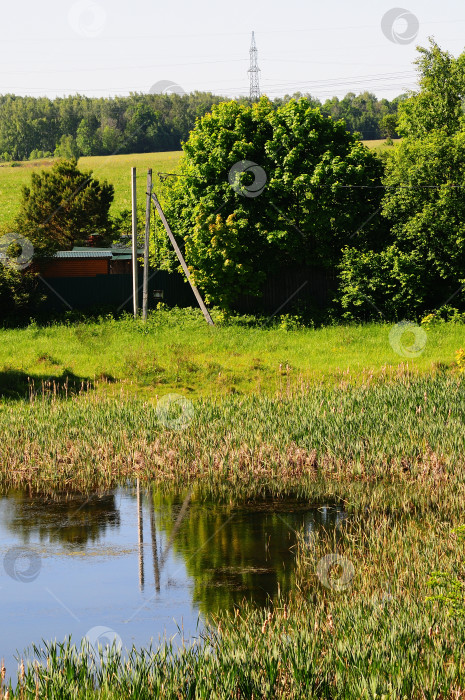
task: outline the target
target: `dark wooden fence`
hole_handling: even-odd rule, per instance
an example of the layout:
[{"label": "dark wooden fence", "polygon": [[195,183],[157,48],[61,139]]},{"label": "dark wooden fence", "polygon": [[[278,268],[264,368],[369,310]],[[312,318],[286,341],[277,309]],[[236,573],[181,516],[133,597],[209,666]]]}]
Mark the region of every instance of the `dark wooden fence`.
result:
[{"label": "dark wooden fence", "polygon": [[[237,301],[234,308],[241,313],[290,313],[297,308],[306,308],[323,310],[331,300],[336,287],[336,278],[334,272],[310,267],[286,268],[277,273],[270,275],[263,287],[261,297],[243,295]],[[65,310],[70,308],[84,311],[97,308],[132,311],[132,278],[127,273],[89,277],[63,278],[49,278],[43,283],[48,299],[47,306],[52,310]],[[162,301],[169,306],[187,307],[197,305],[194,294],[182,274],[163,271],[152,271],[149,278],[149,308],[155,308],[158,302]],[[142,295],[142,274],[139,278],[139,294],[141,303]]]},{"label": "dark wooden fence", "polygon": [[[97,308],[132,311],[133,306],[132,289],[132,276],[127,274],[114,274],[112,275],[99,275],[92,277],[66,278],[49,278],[42,282],[44,290],[47,294],[47,305],[50,309],[57,310],[75,309],[84,311]],[[169,306],[193,306],[197,303],[189,285],[181,274],[162,271],[152,271],[149,277],[149,308],[155,308],[158,302],[162,301]],[[139,275],[139,301],[141,306],[142,296],[142,275]]]},{"label": "dark wooden fence", "polygon": [[282,313],[291,313],[295,308],[322,310],[330,303],[337,288],[336,272],[316,267],[305,267],[295,268],[288,267],[269,275],[267,280],[263,286],[261,297],[246,295],[241,296],[236,303],[237,310],[243,313],[249,313],[260,312],[269,314]]}]

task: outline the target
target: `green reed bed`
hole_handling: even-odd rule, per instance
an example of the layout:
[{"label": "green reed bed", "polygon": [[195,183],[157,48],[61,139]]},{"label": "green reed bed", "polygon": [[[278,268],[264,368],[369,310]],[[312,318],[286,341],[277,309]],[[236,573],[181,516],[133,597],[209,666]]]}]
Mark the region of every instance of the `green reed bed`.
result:
[{"label": "green reed bed", "polygon": [[[396,382],[378,383],[354,387],[348,384],[334,388],[311,385],[302,386],[300,391],[283,391],[274,396],[228,397],[216,400],[201,399],[194,402],[184,429],[171,429],[161,419],[157,400],[145,401],[129,397],[116,400],[89,393],[65,399],[43,393],[26,402],[7,401],[0,404],[0,486],[4,488],[27,484],[33,489],[110,487],[124,479],[137,477],[180,489],[195,482],[200,490],[227,498],[237,496],[281,495],[296,491],[310,497],[372,500],[378,498],[388,503],[400,488],[407,494],[406,507],[420,507],[424,503],[452,509],[463,496],[465,449],[465,382],[458,377],[415,378],[404,376]],[[451,498],[444,507],[443,494],[450,492]]]},{"label": "green reed bed", "polygon": [[[301,534],[298,548],[297,591],[288,599],[281,599],[267,610],[258,610],[249,605],[211,620],[198,642],[178,650],[169,644],[154,650],[132,650],[127,659],[114,649],[97,660],[88,647],[74,648],[69,641],[61,645],[42,645],[35,650],[38,665],[23,669],[15,697],[82,698],[318,698],[403,698],[407,699],[460,698],[465,695],[465,618],[448,616],[446,609],[426,600],[430,592],[427,580],[434,567],[454,573],[464,569],[464,554],[449,528],[460,520],[455,516],[445,521],[443,517],[426,510],[423,519],[376,512],[349,517],[334,533]],[[331,552],[344,558],[329,573],[325,586],[318,574],[318,563]],[[349,564],[354,568],[344,590],[336,590],[344,569]]]}]

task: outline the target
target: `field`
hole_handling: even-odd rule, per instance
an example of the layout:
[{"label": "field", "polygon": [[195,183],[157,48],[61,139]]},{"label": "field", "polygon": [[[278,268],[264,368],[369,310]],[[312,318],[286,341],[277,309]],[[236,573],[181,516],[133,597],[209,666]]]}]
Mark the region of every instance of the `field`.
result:
[{"label": "field", "polygon": [[[362,142],[369,148],[377,150],[379,152],[388,151],[392,150],[393,146],[386,143],[386,139],[380,139],[376,140],[366,140]],[[401,139],[392,139],[394,146],[399,144],[401,141]]]},{"label": "field", "polygon": [[[115,186],[115,197],[111,212],[114,216],[122,210],[131,208],[130,172],[132,167],[136,167],[138,171],[138,202],[145,203],[145,188],[147,168],[152,167],[156,187],[158,181],[157,172],[175,172],[179,166],[181,152],[166,152],[164,153],[121,155],[94,157],[83,157],[79,159],[79,167],[83,170],[92,170],[95,177],[100,180],[106,179]],[[0,227],[11,226],[18,211],[21,197],[21,187],[30,183],[31,173],[52,167],[54,160],[46,161],[31,161],[22,162],[15,166],[0,164]]]}]

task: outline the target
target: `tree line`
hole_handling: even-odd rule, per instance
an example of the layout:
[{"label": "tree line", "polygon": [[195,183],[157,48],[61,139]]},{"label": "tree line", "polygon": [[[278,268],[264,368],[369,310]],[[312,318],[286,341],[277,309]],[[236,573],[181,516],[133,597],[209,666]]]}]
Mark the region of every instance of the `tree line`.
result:
[{"label": "tree line", "polygon": [[[182,142],[187,140],[198,119],[209,113],[214,105],[229,100],[211,93],[195,92],[187,95],[169,94],[132,94],[128,97],[94,98],[78,95],[50,99],[45,97],[24,97],[11,94],[0,96],[0,160],[5,162],[49,157],[76,158],[80,156],[109,155],[115,153],[136,153],[179,150]],[[398,136],[396,129],[398,107],[405,95],[390,101],[384,99],[378,100],[374,94],[365,92],[357,96],[351,92],[342,99],[335,97],[322,103],[309,95],[303,96],[325,116],[343,120],[349,132],[358,132],[364,140]],[[277,109],[291,100],[303,97],[300,93],[275,99],[271,104]],[[249,104],[248,99],[242,98],[236,101],[243,106]]]}]

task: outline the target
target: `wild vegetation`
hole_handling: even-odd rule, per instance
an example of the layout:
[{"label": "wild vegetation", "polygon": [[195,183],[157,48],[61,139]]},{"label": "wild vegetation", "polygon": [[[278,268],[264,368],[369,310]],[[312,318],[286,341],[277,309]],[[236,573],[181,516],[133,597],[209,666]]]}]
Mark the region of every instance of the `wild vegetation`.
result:
[{"label": "wild vegetation", "polygon": [[[93,378],[68,371],[50,379],[30,376],[10,354],[11,368],[3,368],[2,379],[11,396],[1,402],[0,427],[2,435],[0,480],[4,488],[27,483],[33,489],[70,487],[88,489],[104,484],[107,488],[124,478],[137,476],[180,488],[193,481],[208,492],[226,496],[236,492],[247,497],[271,492],[278,495],[294,490],[300,493],[363,500],[363,484],[379,486],[378,498],[382,499],[394,484],[405,488],[413,480],[417,485],[407,499],[419,505],[426,491],[429,503],[441,503],[442,510],[450,506],[445,494],[452,486],[455,500],[463,473],[465,399],[461,366],[439,366],[432,376],[405,364],[351,371],[350,366],[326,377],[301,373],[288,364],[276,363],[273,383],[268,381],[271,371],[258,380],[260,361],[255,357],[251,380],[247,361],[241,395],[234,387],[234,370],[218,365],[211,367],[210,381],[204,375],[197,388],[203,397],[193,401],[186,413],[173,403],[171,417],[184,430],[166,429],[168,419],[158,407],[164,394],[180,394],[190,401],[185,379],[196,374],[192,355],[177,358],[180,375],[171,387],[158,383],[159,367],[138,380],[138,368],[153,360],[151,344],[139,366],[137,349],[119,361],[126,367],[126,382],[117,382],[103,370],[112,366],[103,362],[100,382],[95,387]],[[95,327],[84,327],[68,335],[63,346],[83,364],[95,361],[112,336],[94,336]],[[44,349],[53,347],[54,332],[40,348],[40,330],[36,332],[32,362],[39,365],[38,348],[44,365],[58,360]],[[285,345],[288,336],[299,338],[301,348],[309,333],[270,331],[267,340],[274,337],[280,354],[280,338],[289,357],[294,344]],[[248,355],[226,330],[222,340],[226,357],[234,346],[237,368]],[[243,339],[252,344],[255,332],[252,328]]]},{"label": "wild vegetation", "polygon": [[465,121],[463,103],[465,53],[455,58],[432,41],[427,48],[420,48],[417,62],[420,90],[402,103],[399,112],[399,129],[404,138],[387,159],[383,182],[385,193],[380,208],[381,220],[389,221],[389,226],[374,246],[358,240],[345,248],[340,269],[340,300],[346,318],[373,317],[380,311],[391,319],[399,314],[410,316],[447,305],[453,298],[455,307],[462,309],[465,305],[464,282],[465,241],[464,237],[462,184],[465,161]]},{"label": "wild vegetation", "polygon": [[398,376],[455,375],[459,370],[456,360],[465,343],[463,322],[444,322],[433,317],[425,318],[423,324],[405,328],[391,324],[337,325],[314,328],[303,327],[298,317],[282,315],[276,319],[245,317],[226,317],[218,310],[211,311],[216,324],[214,329],[206,324],[199,310],[161,308],[150,314],[147,324],[129,317],[93,319],[70,313],[67,321],[0,330],[0,394],[6,397],[29,398],[29,383],[40,394],[43,382],[63,386],[68,376],[70,386],[100,382],[95,393],[119,396],[121,389],[130,396],[151,397],[171,392],[182,393],[189,397],[214,397],[230,394],[264,393],[268,395],[287,387],[292,390],[311,384],[321,383],[329,387],[350,383],[358,385],[368,382],[394,380]]},{"label": "wild vegetation", "polygon": [[[247,604],[211,619],[197,641],[179,649],[171,645],[157,649],[132,650],[128,658],[114,649],[96,659],[94,650],[66,643],[38,643],[27,657],[37,663],[20,667],[16,692],[10,687],[9,697],[118,698],[164,697],[325,698],[459,698],[465,687],[465,669],[461,650],[465,636],[465,621],[442,593],[445,577],[453,581],[463,573],[463,550],[453,530],[462,522],[465,488],[463,416],[465,412],[463,382],[459,377],[416,378],[405,375],[396,381],[331,389],[315,386],[271,397],[259,396],[196,401],[194,419],[182,430],[167,429],[151,402],[98,400],[90,393],[65,400],[46,392],[28,402],[5,402],[0,413],[2,436],[2,490],[14,484],[28,484],[30,492],[44,492],[103,489],[137,473],[143,481],[160,481],[168,491],[193,486],[196,497],[234,502],[269,495],[297,494],[313,504],[340,503],[348,515],[334,532],[300,533],[295,591],[264,610]],[[338,557],[323,576],[318,565],[329,553]],[[443,572],[442,580],[429,581],[434,570]]]},{"label": "wild vegetation", "polygon": [[[186,158],[180,170],[189,185],[173,180],[163,191],[196,277],[221,307],[212,310],[216,326],[207,327],[197,311],[157,309],[145,324],[127,317],[86,319],[73,312],[61,323],[0,329],[0,491],[27,487],[29,494],[94,493],[137,478],[172,493],[192,489],[196,498],[237,503],[249,499],[299,497],[314,505],[337,504],[347,515],[334,532],[298,533],[296,589],[265,610],[247,604],[209,620],[199,640],[181,649],[132,650],[128,659],[115,649],[98,660],[87,647],[44,642],[34,649],[36,664],[21,664],[15,691],[1,671],[0,696],[11,698],[151,698],[373,698],[456,699],[465,697],[463,507],[465,492],[464,244],[460,190],[464,159],[463,56],[456,60],[432,44],[420,54],[421,91],[399,107],[399,129],[405,138],[386,155],[374,156],[339,125],[325,118],[308,97],[280,103],[222,104],[200,118],[185,147]],[[305,326],[303,316],[285,314],[275,319],[233,316],[228,310],[230,298],[217,292],[215,275],[233,292],[246,260],[245,290],[253,291],[259,262],[268,264],[267,247],[295,264],[316,249],[320,262],[340,266],[339,315],[327,315],[325,327]],[[254,197],[242,196],[251,183],[245,178],[225,179],[228,168],[245,159],[265,162],[268,181],[278,212],[269,227]],[[132,130],[145,115],[154,130],[141,135],[145,148],[158,133],[159,117],[136,95],[123,115]],[[68,132],[61,135],[58,149],[75,150],[78,136]],[[92,122],[100,136],[114,137],[115,124]],[[386,321],[408,315],[419,324],[394,326]],[[386,322],[357,325],[352,319],[375,316]],[[299,133],[311,134],[313,151],[300,143]],[[257,240],[242,237],[250,220]],[[281,143],[287,149],[282,163],[274,156]],[[303,242],[296,228],[303,219],[307,224]],[[93,135],[81,119],[79,137]],[[344,313],[351,323],[328,325]],[[353,227],[362,214],[369,217],[359,231]],[[318,215],[336,224],[327,231]],[[380,210],[385,227],[370,216]],[[329,554],[332,558],[323,574],[320,565]],[[216,212],[225,203],[235,211]]]},{"label": "wild vegetation", "polygon": [[[167,181],[165,210],[169,220],[173,221],[196,283],[204,291],[207,301],[229,309],[242,292],[258,296],[267,275],[286,266],[312,265],[334,270],[340,263],[342,248],[350,243],[354,233],[380,205],[382,162],[339,122],[325,117],[305,98],[290,102],[276,109],[269,100],[263,98],[251,107],[229,102],[215,106],[210,114],[199,120],[183,147],[184,153],[179,177]],[[359,235],[367,246],[374,246],[382,237],[382,226],[366,225]],[[166,234],[156,245],[161,250]]]}]

